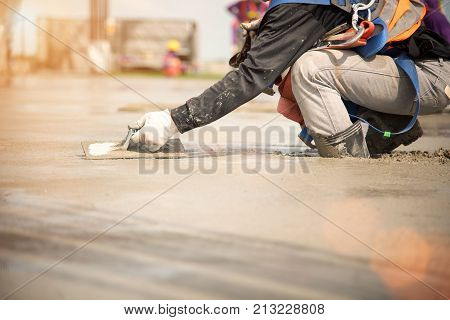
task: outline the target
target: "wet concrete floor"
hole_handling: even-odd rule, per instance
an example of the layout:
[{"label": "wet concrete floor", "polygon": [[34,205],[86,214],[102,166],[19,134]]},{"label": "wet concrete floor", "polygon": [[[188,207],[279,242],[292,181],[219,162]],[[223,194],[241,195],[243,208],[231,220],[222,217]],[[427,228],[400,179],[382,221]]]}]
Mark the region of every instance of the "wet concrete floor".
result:
[{"label": "wet concrete floor", "polygon": [[[18,79],[11,89],[1,88],[0,155],[0,297],[12,299],[126,298],[131,299],[181,298],[268,299],[337,299],[444,298],[450,296],[450,208],[448,164],[436,158],[361,160],[349,159],[331,160],[318,158],[314,153],[306,152],[304,157],[247,153],[205,158],[89,161],[84,159],[80,142],[88,140],[120,140],[126,133],[127,123],[138,118],[150,103],[110,78],[44,74]],[[180,137],[186,144],[250,146],[274,145],[305,149],[295,138],[296,127],[269,110],[275,99],[260,97],[256,101],[219,121],[211,127]],[[208,81],[128,77],[125,82],[159,105],[176,106],[212,83]],[[404,150],[433,150],[450,147],[450,113],[421,119],[427,136]]]}]

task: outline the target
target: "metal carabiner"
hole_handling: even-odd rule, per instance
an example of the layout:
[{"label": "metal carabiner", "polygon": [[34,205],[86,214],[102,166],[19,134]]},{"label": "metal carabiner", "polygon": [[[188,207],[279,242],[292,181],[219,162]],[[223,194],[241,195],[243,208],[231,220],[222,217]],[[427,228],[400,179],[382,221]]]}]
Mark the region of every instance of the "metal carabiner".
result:
[{"label": "metal carabiner", "polygon": [[356,32],[357,31],[358,31],[359,12],[362,11],[366,11],[367,9],[367,16],[364,21],[368,21],[371,22],[372,18],[372,16],[371,7],[375,4],[377,0],[372,0],[367,4],[360,3],[354,4],[352,6],[353,11],[352,20],[352,26]]}]

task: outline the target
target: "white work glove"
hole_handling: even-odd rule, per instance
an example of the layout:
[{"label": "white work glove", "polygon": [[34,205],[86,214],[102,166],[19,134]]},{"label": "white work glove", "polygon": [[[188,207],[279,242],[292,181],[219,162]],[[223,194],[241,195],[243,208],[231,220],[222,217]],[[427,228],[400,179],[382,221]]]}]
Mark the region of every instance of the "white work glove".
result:
[{"label": "white work glove", "polygon": [[131,144],[144,146],[151,152],[155,152],[161,149],[173,135],[178,132],[176,125],[173,121],[169,110],[165,110],[163,111],[147,113],[137,121],[129,124],[129,129],[139,130],[131,137]]}]

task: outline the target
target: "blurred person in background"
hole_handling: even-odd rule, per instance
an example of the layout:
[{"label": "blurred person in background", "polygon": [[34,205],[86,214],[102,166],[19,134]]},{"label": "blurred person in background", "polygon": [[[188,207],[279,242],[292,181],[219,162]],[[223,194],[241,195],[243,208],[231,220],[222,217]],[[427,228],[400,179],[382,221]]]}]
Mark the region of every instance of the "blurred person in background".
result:
[{"label": "blurred person in background", "polygon": [[259,19],[263,16],[266,11],[268,7],[268,4],[260,0],[243,0],[236,2],[229,6],[228,10],[235,18],[232,24],[232,47],[234,53],[238,52],[243,45],[243,32],[240,26],[243,23],[245,23]]},{"label": "blurred person in background", "polygon": [[184,71],[183,63],[178,54],[179,49],[180,51],[181,45],[178,40],[172,39],[167,44],[167,52],[164,56],[163,61],[163,66],[164,74],[168,77],[176,77],[181,75]]},{"label": "blurred person in background", "polygon": [[449,17],[445,15],[442,9],[449,9],[450,5],[450,1],[446,0],[420,0],[425,4],[427,8],[427,14],[424,19],[424,23],[426,27],[438,34],[443,38],[450,44],[450,28]]}]

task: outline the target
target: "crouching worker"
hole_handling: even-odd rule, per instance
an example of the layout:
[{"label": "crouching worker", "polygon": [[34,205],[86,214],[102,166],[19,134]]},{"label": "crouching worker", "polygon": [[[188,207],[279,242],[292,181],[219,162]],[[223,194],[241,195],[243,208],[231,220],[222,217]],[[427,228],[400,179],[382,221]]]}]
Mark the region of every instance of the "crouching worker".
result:
[{"label": "crouching worker", "polygon": [[[419,27],[425,14],[425,7],[417,0],[362,0],[352,6],[353,0],[272,0],[266,14],[260,22],[247,25],[248,37],[243,51],[232,59],[232,64],[239,67],[199,96],[189,100],[183,105],[171,111],[151,112],[129,127],[138,130],[132,137],[133,143],[146,145],[152,151],[158,151],[176,131],[182,133],[208,124],[224,116],[279,82],[282,75],[291,68],[288,79],[292,81],[292,89],[297,107],[289,112],[304,127],[301,136],[309,145],[317,148],[321,156],[330,157],[352,156],[359,157],[368,157],[367,144],[374,153],[390,152],[401,144],[407,144],[420,137],[421,131],[417,119],[417,114],[437,112],[445,108],[449,100],[449,49],[444,40],[425,29]],[[361,123],[368,123],[372,127],[366,135]],[[415,65],[410,55],[424,59]]]},{"label": "crouching worker", "polygon": [[[337,157],[349,154],[353,156],[366,157],[368,150],[372,156],[390,152],[401,145],[408,145],[418,139],[423,134],[419,124],[414,118],[418,105],[416,99],[417,93],[409,77],[395,62],[393,58],[383,55],[378,55],[371,59],[364,59],[353,50],[323,50],[306,52],[291,68],[292,91],[297,104],[279,105],[279,111],[296,122],[300,119],[308,129],[321,156],[328,157]],[[442,112],[450,102],[450,62],[430,57],[431,59],[417,60],[415,66],[419,81],[420,114],[424,115]],[[372,125],[366,134],[363,129],[364,123],[354,120],[358,118]],[[395,135],[395,131],[400,132],[408,126],[411,121],[415,121],[406,133]],[[348,100],[359,106],[349,112]],[[385,137],[384,132],[391,133],[391,137]]]}]

